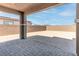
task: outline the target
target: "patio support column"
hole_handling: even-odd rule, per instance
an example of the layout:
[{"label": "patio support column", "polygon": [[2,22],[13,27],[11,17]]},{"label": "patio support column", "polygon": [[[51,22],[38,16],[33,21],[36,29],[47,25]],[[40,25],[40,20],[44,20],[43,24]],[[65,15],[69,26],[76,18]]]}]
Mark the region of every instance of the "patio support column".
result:
[{"label": "patio support column", "polygon": [[20,24],[20,39],[26,39],[26,27],[25,22],[26,24],[25,20],[25,17],[24,12],[21,12]]},{"label": "patio support column", "polygon": [[77,15],[76,16],[77,20],[76,18],[76,52],[79,57],[79,3],[77,3],[77,7],[76,12]]}]

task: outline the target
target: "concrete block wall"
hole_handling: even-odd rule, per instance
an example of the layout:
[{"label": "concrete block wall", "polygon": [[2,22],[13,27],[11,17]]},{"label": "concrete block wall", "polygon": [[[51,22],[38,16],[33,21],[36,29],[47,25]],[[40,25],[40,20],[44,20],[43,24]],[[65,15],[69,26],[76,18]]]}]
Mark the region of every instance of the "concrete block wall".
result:
[{"label": "concrete block wall", "polygon": [[[18,25],[0,25],[0,36],[11,35],[15,34],[19,34],[20,32],[20,26]],[[28,32],[32,32],[41,31],[45,31],[46,30],[46,26],[28,26],[30,27],[26,27],[28,28],[27,31]]]},{"label": "concrete block wall", "polygon": [[76,30],[76,25],[59,25],[55,26],[46,26],[46,30],[53,31],[64,31],[75,32]]},{"label": "concrete block wall", "polygon": [[[76,26],[74,25],[70,25],[66,26],[68,25],[62,26],[41,26],[37,25],[39,26],[27,26],[27,32],[31,32],[44,31],[48,30],[49,31],[67,31],[72,32],[76,31]],[[0,36],[7,35],[19,34],[20,32],[20,26],[18,25],[0,25]]]},{"label": "concrete block wall", "polygon": [[19,26],[17,25],[0,25],[0,36],[6,35],[19,34],[20,32]]},{"label": "concrete block wall", "polygon": [[27,32],[32,32],[41,31],[45,31],[46,30],[46,26],[42,26],[36,25],[38,26],[28,26],[27,28]]}]

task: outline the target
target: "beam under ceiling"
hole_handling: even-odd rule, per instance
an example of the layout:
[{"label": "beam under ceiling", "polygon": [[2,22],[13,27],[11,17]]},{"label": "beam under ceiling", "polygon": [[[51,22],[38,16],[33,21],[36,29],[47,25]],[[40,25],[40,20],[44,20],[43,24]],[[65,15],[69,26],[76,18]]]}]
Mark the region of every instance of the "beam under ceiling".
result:
[{"label": "beam under ceiling", "polygon": [[13,9],[2,6],[0,6],[0,11],[9,13],[18,14],[19,16],[20,12],[20,11]]},{"label": "beam under ceiling", "polygon": [[55,6],[60,4],[62,3],[23,3],[25,4],[21,3],[13,3],[15,4],[11,3],[2,3],[1,5],[0,3],[0,8],[1,10],[5,10],[7,12],[18,13],[18,11],[25,12],[26,14],[30,14],[37,11],[47,8],[51,6]]}]

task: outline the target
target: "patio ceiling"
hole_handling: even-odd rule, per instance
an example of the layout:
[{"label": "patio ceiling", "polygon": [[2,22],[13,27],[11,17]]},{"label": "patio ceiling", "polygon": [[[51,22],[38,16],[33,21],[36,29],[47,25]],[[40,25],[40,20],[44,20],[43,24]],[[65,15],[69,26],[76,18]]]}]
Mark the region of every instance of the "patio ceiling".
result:
[{"label": "patio ceiling", "polygon": [[0,5],[6,7],[20,11],[25,11],[25,9],[27,9],[31,6],[35,5],[36,4],[28,3],[0,3]]},{"label": "patio ceiling", "polygon": [[59,3],[0,3],[1,8],[2,7],[4,7],[18,11],[25,12],[27,14],[29,14],[33,12],[38,11],[42,9],[47,8],[51,6],[55,6],[61,4]]}]

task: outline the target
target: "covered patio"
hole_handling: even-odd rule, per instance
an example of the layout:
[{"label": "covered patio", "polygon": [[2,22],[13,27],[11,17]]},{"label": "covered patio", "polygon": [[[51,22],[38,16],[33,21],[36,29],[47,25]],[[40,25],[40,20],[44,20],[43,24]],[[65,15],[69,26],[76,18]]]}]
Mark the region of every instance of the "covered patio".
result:
[{"label": "covered patio", "polygon": [[[75,38],[75,32],[71,32],[57,31],[40,31],[36,32],[33,32],[27,33],[27,39],[24,40],[16,39],[20,37],[16,34],[17,35],[12,35],[4,36],[2,37],[1,35],[0,40],[0,55],[5,56],[3,55],[8,56],[19,56],[17,55],[22,56],[76,56],[76,47],[75,43],[76,45]],[[7,41],[6,39],[7,37]]]},{"label": "covered patio", "polygon": [[[17,14],[20,15],[20,35],[18,35],[16,34],[16,35],[12,35],[10,36],[11,38],[8,38],[8,36],[3,37],[1,36],[0,39],[4,39],[0,41],[0,55],[3,55],[3,56],[10,56],[11,55],[11,56],[15,56],[16,55],[16,56],[20,56],[21,55],[21,56],[43,56],[44,55],[44,56],[76,56],[76,55],[79,55],[78,47],[79,47],[78,45],[79,45],[79,42],[78,42],[79,40],[78,40],[78,36],[77,36],[77,39],[75,39],[76,38],[76,33],[75,32],[62,32],[62,31],[39,31],[39,32],[35,32],[33,33],[34,32],[26,33],[27,31],[26,31],[27,28],[26,28],[27,24],[24,22],[28,19],[25,18],[26,17],[26,15],[32,14],[33,13],[43,10],[42,10],[50,7],[53,6],[53,7],[57,7],[58,6],[64,5],[60,3],[26,3],[24,4],[24,3],[0,3],[0,11],[8,12],[9,13]],[[77,35],[79,34],[77,31],[79,30],[77,29],[77,31],[76,31],[77,32]],[[78,24],[77,24],[77,28],[78,28]],[[8,40],[5,39],[8,38]],[[18,40],[17,38],[19,38]],[[76,42],[76,40],[78,41]],[[76,45],[76,44],[78,44]],[[78,53],[76,54],[76,53]],[[77,47],[76,47],[77,46]],[[77,49],[77,50],[76,49]],[[77,52],[76,52],[77,51]]]}]

